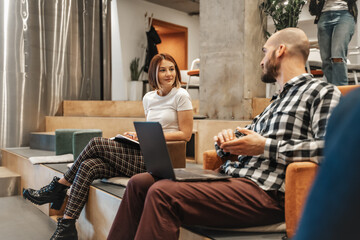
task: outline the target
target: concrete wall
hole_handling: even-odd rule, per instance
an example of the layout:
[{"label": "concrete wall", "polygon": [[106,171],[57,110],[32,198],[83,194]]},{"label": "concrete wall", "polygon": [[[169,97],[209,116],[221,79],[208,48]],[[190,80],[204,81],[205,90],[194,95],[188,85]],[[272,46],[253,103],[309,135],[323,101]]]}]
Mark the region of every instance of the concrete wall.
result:
[{"label": "concrete wall", "polygon": [[265,41],[263,29],[265,25],[264,18],[260,13],[258,6],[261,1],[247,0],[242,1],[234,0],[207,0],[200,3],[200,56],[201,60],[200,73],[200,113],[206,115],[211,119],[225,119],[229,120],[233,119],[238,120],[251,118],[251,102],[253,97],[265,97],[265,84],[260,81],[261,73],[260,62],[263,56],[261,50]]},{"label": "concrete wall", "polygon": [[[192,60],[199,57],[199,16],[190,16],[186,13],[151,3],[139,0],[113,0],[111,5],[112,9],[112,59],[113,63],[112,68],[112,100],[128,100],[127,86],[130,80],[130,72],[129,67],[132,59],[139,57],[144,61],[146,45],[145,20],[144,16],[147,11],[149,17],[152,13],[154,18],[164,21],[183,26],[188,28],[188,61],[189,69]],[[148,78],[144,76],[140,78]]]}]

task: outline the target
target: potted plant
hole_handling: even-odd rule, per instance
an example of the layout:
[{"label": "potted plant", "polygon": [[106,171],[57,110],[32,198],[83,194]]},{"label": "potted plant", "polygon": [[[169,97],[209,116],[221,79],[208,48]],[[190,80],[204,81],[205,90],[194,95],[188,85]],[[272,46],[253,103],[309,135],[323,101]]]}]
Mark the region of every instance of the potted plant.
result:
[{"label": "potted plant", "polygon": [[144,66],[142,66],[139,70],[139,58],[135,58],[131,61],[130,65],[131,77],[131,81],[138,81],[141,74],[144,69]]},{"label": "potted plant", "polygon": [[[306,0],[264,0],[259,7],[264,13],[272,18],[275,27],[275,31],[277,31],[289,27],[297,27],[300,14],[304,5],[306,4]],[[269,32],[266,31],[267,36],[270,36]]]},{"label": "potted plant", "polygon": [[138,101],[142,99],[143,82],[141,81],[139,81],[140,76],[145,66],[139,67],[139,58],[135,58],[131,61],[130,66],[131,80],[129,88],[129,100],[134,101]]}]

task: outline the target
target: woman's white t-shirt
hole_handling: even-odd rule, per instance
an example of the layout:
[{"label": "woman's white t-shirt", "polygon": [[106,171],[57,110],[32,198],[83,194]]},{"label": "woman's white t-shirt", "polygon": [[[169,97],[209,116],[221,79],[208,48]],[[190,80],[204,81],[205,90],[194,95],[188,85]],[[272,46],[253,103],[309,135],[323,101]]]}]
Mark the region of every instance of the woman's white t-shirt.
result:
[{"label": "woman's white t-shirt", "polygon": [[177,114],[178,111],[192,110],[193,109],[190,97],[188,93],[185,89],[181,88],[174,88],[165,96],[159,96],[156,90],[146,93],[143,99],[143,105],[147,121],[156,121],[161,123],[164,132],[179,131],[179,128]]}]

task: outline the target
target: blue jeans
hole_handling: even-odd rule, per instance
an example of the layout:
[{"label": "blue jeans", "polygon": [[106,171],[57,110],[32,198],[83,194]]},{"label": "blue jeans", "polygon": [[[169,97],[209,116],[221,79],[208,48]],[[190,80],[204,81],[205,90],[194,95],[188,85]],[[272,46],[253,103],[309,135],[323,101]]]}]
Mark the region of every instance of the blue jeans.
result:
[{"label": "blue jeans", "polygon": [[[340,11],[328,11],[321,14],[318,24],[318,40],[322,62],[322,69],[328,82],[337,85],[348,85],[347,59],[348,45],[354,33],[355,27],[355,21],[353,16],[346,10]],[[334,62],[333,59],[343,59],[339,62]]]}]

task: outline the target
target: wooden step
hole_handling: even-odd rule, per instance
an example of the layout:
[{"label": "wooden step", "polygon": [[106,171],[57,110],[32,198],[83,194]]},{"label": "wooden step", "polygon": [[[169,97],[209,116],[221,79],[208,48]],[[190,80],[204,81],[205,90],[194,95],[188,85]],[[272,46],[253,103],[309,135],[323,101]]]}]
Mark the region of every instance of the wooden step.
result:
[{"label": "wooden step", "polygon": [[[62,108],[62,112],[63,116],[73,116],[96,117],[137,117],[141,118],[145,117],[144,112],[142,101],[81,101],[83,100],[76,101],[72,100],[72,101],[67,100],[63,101]],[[192,102],[194,110],[194,114],[199,114],[199,100],[193,100]]]},{"label": "wooden step", "polygon": [[21,194],[20,193],[20,175],[12,171],[5,167],[0,167],[0,197],[7,197],[17,195]]},{"label": "wooden step", "polygon": [[103,137],[113,137],[120,133],[123,133],[127,131],[135,131],[133,124],[134,121],[145,121],[145,118],[116,117],[85,117],[63,116],[48,116],[44,118],[46,123],[45,131],[50,132],[55,132],[56,129],[101,129],[103,133]]}]

